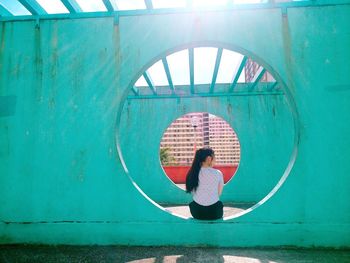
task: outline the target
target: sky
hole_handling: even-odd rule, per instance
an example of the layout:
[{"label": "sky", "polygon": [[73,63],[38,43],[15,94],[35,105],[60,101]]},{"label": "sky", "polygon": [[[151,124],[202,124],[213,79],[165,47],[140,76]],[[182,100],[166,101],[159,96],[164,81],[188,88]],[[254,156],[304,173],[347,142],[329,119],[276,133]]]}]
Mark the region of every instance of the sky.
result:
[{"label": "sky", "polygon": [[[197,48],[194,48],[194,84],[206,84],[211,83],[215,65],[218,48],[208,47],[201,47]],[[189,85],[190,81],[189,58],[189,52],[187,48],[178,52],[173,53],[166,57],[171,75],[172,79],[174,85]],[[216,83],[231,83],[237,69],[241,62],[243,55],[229,50],[224,49],[222,55],[217,77]],[[152,65],[147,71],[151,78],[155,86],[162,86],[168,85],[168,82],[162,61],[160,60]],[[148,86],[142,75],[134,86]],[[240,77],[239,82],[244,82],[244,73]]]}]

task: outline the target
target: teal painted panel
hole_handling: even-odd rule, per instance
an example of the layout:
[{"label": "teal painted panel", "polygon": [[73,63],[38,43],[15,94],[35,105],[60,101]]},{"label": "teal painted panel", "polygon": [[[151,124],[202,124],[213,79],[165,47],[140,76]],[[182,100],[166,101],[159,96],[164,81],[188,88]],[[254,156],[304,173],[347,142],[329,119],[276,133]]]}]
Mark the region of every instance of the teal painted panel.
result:
[{"label": "teal painted panel", "polygon": [[289,161],[292,151],[294,134],[293,119],[290,111],[283,96],[237,96],[239,97],[215,98],[180,99],[150,100],[132,100],[126,103],[122,115],[120,131],[121,149],[130,174],[134,180],[149,197],[160,203],[188,203],[190,197],[177,187],[166,177],[160,164],[159,149],[163,134],[172,121],[187,113],[194,112],[208,112],[221,117],[229,123],[235,130],[239,139],[241,147],[241,161],[237,172],[233,180],[226,186],[222,197],[225,202],[258,202],[268,194],[277,183],[282,175]]},{"label": "teal painted panel", "polygon": [[[13,115],[0,118],[0,243],[93,244],[250,246],[350,246],[349,137],[349,82],[348,77],[350,56],[349,5],[334,5],[303,8],[288,8],[285,15],[278,9],[235,10],[224,12],[122,16],[117,26],[113,17],[27,21],[0,22],[0,96],[17,96],[16,107]],[[253,174],[262,162],[267,165],[263,173],[280,174],[287,161],[281,154],[284,145],[289,152],[293,143],[290,139],[295,123],[299,137],[296,162],[287,180],[275,194],[258,208],[239,218],[212,224],[178,218],[167,213],[145,198],[134,186],[129,178],[137,168],[131,161],[140,152],[127,141],[131,139],[153,142],[148,156],[146,151],[141,151],[142,157],[153,159],[141,169],[157,177],[180,199],[183,195],[162,176],[160,166],[154,166],[158,159],[156,143],[169,123],[183,113],[197,109],[209,110],[227,120],[240,133],[248,130],[242,144],[262,148],[252,152],[243,148],[247,160],[253,160],[251,165],[243,159],[237,179],[227,186],[224,198],[237,198],[233,192],[253,181]],[[169,53],[191,45],[217,45],[242,52],[256,60],[288,86],[287,100],[254,97],[202,99],[196,105],[186,99],[179,101],[149,101],[140,106],[133,101],[129,106],[129,113],[123,106],[131,84],[154,62]],[[146,118],[139,122],[146,126],[153,123],[155,134],[150,130],[144,131],[149,137],[143,138],[136,121],[145,111],[165,121],[154,122]],[[250,190],[258,200],[278,178],[266,182],[261,193]],[[120,140],[123,157],[117,149],[116,132],[122,126]],[[261,154],[273,138],[277,138],[267,155]],[[296,104],[296,112],[292,112],[286,103]],[[252,127],[261,127],[258,133]],[[232,114],[228,108],[232,104]],[[296,122],[292,123],[292,114]]]},{"label": "teal painted panel", "polygon": [[[117,83],[118,61],[117,56],[118,36],[113,19],[79,21],[43,21],[37,29],[34,22],[26,23],[5,23],[9,33],[5,47],[7,51],[2,58],[6,70],[1,81],[2,95],[18,94],[17,112],[12,118],[0,119],[2,130],[6,136],[2,136],[1,145],[4,145],[0,168],[2,191],[0,213],[3,221],[12,222],[90,221],[101,220],[127,220],[139,216],[128,209],[121,209],[122,202],[137,206],[140,198],[144,204],[137,210],[148,216],[149,211],[155,210],[150,216],[162,212],[146,201],[131,184],[128,178],[124,175],[116,154],[115,139],[115,122],[118,102]],[[28,45],[23,46],[22,42],[17,42],[17,35]],[[97,36],[101,41],[91,47]],[[80,38],[75,39],[76,32],[80,33]],[[122,191],[129,186],[129,191]],[[26,31],[20,34],[21,29]]]},{"label": "teal painted panel", "polygon": [[[301,140],[299,160],[301,164],[299,169],[295,172],[302,173],[305,183],[303,189],[306,194],[303,201],[306,207],[305,216],[307,221],[321,221],[325,223],[335,221],[345,223],[350,223],[350,209],[349,202],[344,185],[349,183],[350,164],[348,160],[350,153],[350,140],[347,135],[350,131],[350,125],[348,120],[350,96],[350,82],[348,76],[350,66],[347,62],[350,57],[350,37],[349,30],[342,25],[350,24],[350,5],[341,7],[333,6],[311,10],[306,9],[292,10],[288,13],[290,27],[294,28],[301,23],[310,25],[309,27],[290,32],[293,61],[291,68],[295,80],[296,98],[297,104],[303,113],[300,117],[303,131]],[[324,16],[316,25],[314,21],[318,18]]]},{"label": "teal painted panel", "polygon": [[16,101],[17,97],[15,96],[0,96],[0,117],[3,117],[10,116],[15,114],[16,105]]},{"label": "teal painted panel", "polygon": [[[225,48],[232,49],[250,56],[253,60],[266,67],[267,70],[271,72],[278,68],[278,74],[284,76],[283,62],[280,52],[283,44],[281,35],[282,27],[280,9],[272,9],[270,10],[251,10],[226,12],[196,13],[149,16],[139,16],[121,17],[119,22],[120,26],[121,42],[120,51],[122,55],[121,80],[120,84],[123,88],[133,82],[151,65],[165,55],[193,44],[209,45],[210,46],[220,44]],[[124,67],[124,63],[135,65],[132,67]],[[255,24],[261,25],[258,31]],[[262,57],[266,52],[270,55]],[[161,23],[164,27],[158,27]],[[269,17],[268,21],[266,18],[267,14]]]}]

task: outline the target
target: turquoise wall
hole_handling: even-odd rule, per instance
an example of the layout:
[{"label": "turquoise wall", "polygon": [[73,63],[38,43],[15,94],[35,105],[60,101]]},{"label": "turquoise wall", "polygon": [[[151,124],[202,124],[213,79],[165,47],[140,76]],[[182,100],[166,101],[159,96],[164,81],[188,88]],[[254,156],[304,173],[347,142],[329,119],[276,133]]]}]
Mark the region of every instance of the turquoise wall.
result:
[{"label": "turquoise wall", "polygon": [[124,105],[120,127],[120,146],[131,177],[145,193],[156,202],[177,204],[189,202],[191,197],[171,182],[166,176],[160,164],[159,155],[160,142],[166,129],[175,119],[189,112],[209,112],[223,118],[235,129],[241,145],[241,159],[238,170],[234,177],[224,188],[222,200],[228,202],[239,202],[256,203],[266,196],[278,182],[288,164],[292,151],[294,134],[293,121],[287,102],[283,95],[272,95],[268,96],[238,96],[207,98],[164,99],[144,100],[130,100]]},{"label": "turquoise wall", "polygon": [[[350,140],[349,109],[350,35],[350,4],[288,8],[286,14],[281,8],[131,16],[120,16],[118,24],[113,17],[40,20],[38,27],[35,21],[0,22],[0,110],[0,243],[169,245],[256,246],[277,246],[281,245],[343,247],[350,247]],[[216,104],[210,111],[230,121],[243,140],[242,147],[247,143],[245,168],[237,179],[249,178],[258,167],[249,165],[255,154],[250,151],[256,144],[247,140],[250,136],[249,124],[238,122],[247,118],[247,104],[255,105],[252,122],[256,127],[266,125],[264,132],[258,134],[264,147],[276,138],[276,145],[264,156],[258,155],[257,161],[265,160],[268,166],[262,175],[267,176],[268,168],[276,172],[275,182],[282,174],[294,144],[296,160],[287,180],[272,197],[252,211],[238,218],[212,223],[181,219],[166,212],[143,196],[135,184],[143,185],[131,155],[135,153],[143,155],[141,161],[147,160],[147,152],[138,149],[125,135],[141,140],[145,140],[136,124],[138,111],[158,109],[159,122],[152,121],[156,136],[148,142],[152,146],[149,157],[154,165],[150,162],[140,170],[160,176],[160,166],[156,163],[159,135],[172,120],[183,113],[182,106],[187,105],[186,112]],[[264,66],[288,87],[286,95],[277,98],[261,97],[201,99],[197,106],[190,100],[166,102],[175,105],[170,114],[159,110],[160,101],[131,102],[128,126],[124,105],[130,86],[140,74],[161,56],[188,44],[222,45],[248,55]],[[156,199],[162,199],[145,186],[145,193]],[[234,180],[225,194],[234,196]],[[277,108],[276,121],[271,113],[272,106]],[[228,103],[232,103],[232,114],[226,110]],[[146,116],[141,122],[148,125]],[[267,194],[270,184],[263,192]]]}]

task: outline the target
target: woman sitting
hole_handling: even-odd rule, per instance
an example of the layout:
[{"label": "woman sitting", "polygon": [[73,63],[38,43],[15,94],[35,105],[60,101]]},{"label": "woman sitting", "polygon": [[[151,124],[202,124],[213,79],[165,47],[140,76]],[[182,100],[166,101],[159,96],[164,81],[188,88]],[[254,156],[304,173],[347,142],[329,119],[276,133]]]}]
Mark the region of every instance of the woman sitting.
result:
[{"label": "woman sitting", "polygon": [[223,175],[219,170],[212,168],[215,161],[214,151],[209,148],[203,148],[196,151],[192,165],[186,177],[186,193],[192,193],[193,200],[189,205],[190,211],[193,217],[197,219],[208,220],[213,220],[222,218],[223,214],[223,205],[219,198],[222,192],[224,183],[223,179]]}]

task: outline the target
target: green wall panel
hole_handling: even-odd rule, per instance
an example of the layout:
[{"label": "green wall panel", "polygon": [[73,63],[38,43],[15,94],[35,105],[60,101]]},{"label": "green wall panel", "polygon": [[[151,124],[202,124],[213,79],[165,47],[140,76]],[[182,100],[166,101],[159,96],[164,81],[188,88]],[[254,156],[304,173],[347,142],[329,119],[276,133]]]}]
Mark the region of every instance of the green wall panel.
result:
[{"label": "green wall panel", "polygon": [[292,151],[294,134],[293,119],[283,95],[271,96],[237,96],[217,98],[134,100],[127,101],[122,114],[120,131],[121,147],[126,164],[130,173],[134,180],[149,197],[158,202],[175,204],[188,202],[191,198],[177,187],[166,177],[159,160],[159,148],[161,139],[166,128],[177,118],[187,113],[203,111],[212,113],[223,118],[234,128],[239,138],[241,146],[241,160],[238,171],[233,179],[225,188],[222,200],[229,202],[258,202],[270,192],[280,179],[289,161]]},{"label": "green wall panel", "polygon": [[[280,8],[131,16],[120,16],[118,25],[113,17],[69,19],[53,19],[1,22],[0,31],[0,186],[0,243],[87,244],[254,246],[278,246],[282,245],[344,247],[350,246],[350,161],[349,89],[350,55],[350,5],[335,5],[279,9]],[[170,184],[164,176],[158,162],[158,148],[161,135],[171,121],[186,112],[206,110],[224,118],[236,129],[242,141],[242,164],[236,179],[227,186],[224,200],[243,198],[246,193],[256,200],[262,199],[284,171],[294,144],[297,155],[295,163],[288,178],[276,193],[259,207],[242,217],[213,223],[184,220],[167,213],[137,190],[130,177],[155,201],[162,201],[169,197],[184,201],[183,193]],[[285,96],[271,97],[239,97],[197,99],[195,104],[191,99],[163,101],[133,101],[128,105],[125,99],[131,86],[146,69],[161,57],[190,45],[217,45],[238,51],[251,57],[271,72],[288,87]],[[256,174],[274,174],[264,186],[249,189],[245,187]],[[149,184],[142,174],[159,178],[159,186]],[[169,188],[162,196],[152,186]],[[135,156],[141,156],[143,167],[137,167]],[[272,141],[273,145],[265,155],[260,154]],[[262,171],[256,171],[262,162],[267,167]],[[252,130],[252,126],[263,128],[257,133]],[[146,139],[142,133],[142,127],[150,127],[145,131]],[[227,110],[227,105],[232,105],[232,112]],[[132,139],[142,143],[135,146]],[[274,106],[276,115],[271,114]]]}]

